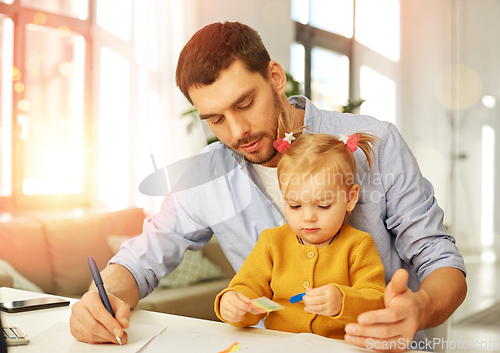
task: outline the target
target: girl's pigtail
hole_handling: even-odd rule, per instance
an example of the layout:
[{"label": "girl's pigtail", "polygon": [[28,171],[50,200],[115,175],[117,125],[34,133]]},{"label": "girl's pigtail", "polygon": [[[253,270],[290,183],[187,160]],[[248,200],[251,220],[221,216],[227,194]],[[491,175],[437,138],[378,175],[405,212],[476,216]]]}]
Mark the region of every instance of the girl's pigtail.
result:
[{"label": "girl's pigtail", "polygon": [[343,141],[347,148],[353,152],[358,148],[362,150],[365,155],[370,171],[375,154],[373,148],[374,145],[382,141],[381,139],[374,135],[366,133],[358,133],[348,136],[341,134],[340,140]]}]

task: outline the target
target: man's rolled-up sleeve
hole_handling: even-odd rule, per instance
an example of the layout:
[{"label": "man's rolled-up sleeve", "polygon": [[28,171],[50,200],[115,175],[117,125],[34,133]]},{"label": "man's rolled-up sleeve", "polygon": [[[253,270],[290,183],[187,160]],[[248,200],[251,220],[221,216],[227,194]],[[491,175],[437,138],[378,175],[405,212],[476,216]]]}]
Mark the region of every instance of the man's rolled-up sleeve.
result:
[{"label": "man's rolled-up sleeve", "polygon": [[[139,289],[141,299],[147,296],[158,284],[161,277],[173,271],[181,262],[186,249],[199,250],[205,246],[213,234],[209,227],[204,227],[193,217],[189,219],[184,215],[181,223],[178,216],[178,208],[183,206],[170,194],[162,203],[161,211],[153,216],[145,219],[142,234],[123,243],[119,252],[108,262],[122,265],[132,273]],[[190,222],[194,224],[190,227],[197,230],[185,235],[182,230],[182,222]]]},{"label": "man's rolled-up sleeve", "polygon": [[422,176],[414,156],[394,125],[389,124],[380,150],[378,160],[380,170],[383,176],[384,186],[386,193],[386,226],[395,236],[395,244],[396,250],[403,261],[415,269],[417,277],[420,282],[430,273],[436,269],[444,267],[455,267],[466,273],[464,262],[456,246],[454,237],[448,233],[443,224],[444,213],[434,196],[434,190],[430,182]]}]

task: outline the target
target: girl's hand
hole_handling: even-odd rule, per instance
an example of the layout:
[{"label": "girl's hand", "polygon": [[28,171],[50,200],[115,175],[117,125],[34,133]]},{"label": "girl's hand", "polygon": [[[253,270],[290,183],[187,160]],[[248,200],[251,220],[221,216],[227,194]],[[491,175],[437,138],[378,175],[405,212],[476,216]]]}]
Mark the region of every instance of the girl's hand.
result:
[{"label": "girl's hand", "polygon": [[327,316],[335,316],[339,314],[342,308],[342,303],[343,295],[336,285],[327,285],[313,289],[309,288],[306,290],[306,294],[303,298],[305,306],[305,311],[311,313]]},{"label": "girl's hand", "polygon": [[236,323],[241,321],[243,317],[247,312],[251,311],[251,307],[246,303],[251,301],[248,297],[236,291],[228,291],[222,295],[220,302],[220,313],[222,318],[226,321],[230,323]]}]

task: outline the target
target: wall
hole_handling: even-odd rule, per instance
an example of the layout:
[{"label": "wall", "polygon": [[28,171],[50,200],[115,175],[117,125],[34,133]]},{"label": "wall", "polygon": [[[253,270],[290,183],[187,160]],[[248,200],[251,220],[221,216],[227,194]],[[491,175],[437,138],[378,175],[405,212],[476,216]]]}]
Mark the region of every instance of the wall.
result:
[{"label": "wall", "polygon": [[450,1],[446,0],[437,2],[425,1],[420,2],[406,1],[401,2],[401,57],[402,67],[401,80],[402,100],[401,131],[417,158],[423,175],[433,183],[438,201],[448,215],[447,190],[449,164],[448,163],[450,136],[446,109],[438,100],[434,92],[434,81],[439,74],[451,61],[450,55],[451,51],[450,42],[451,34],[450,13]]},{"label": "wall", "polygon": [[[421,0],[417,1],[401,0],[401,57],[399,65],[388,67],[386,74],[397,82],[399,86],[397,111],[399,128],[419,162],[422,173],[433,184],[438,202],[445,211],[445,224],[456,237],[458,246],[465,254],[480,254],[481,215],[489,210],[481,210],[481,131],[483,123],[495,127],[500,101],[494,109],[486,108],[481,102],[481,95],[491,95],[500,99],[500,25],[496,19],[500,18],[500,2],[496,0]],[[289,67],[289,47],[294,37],[293,25],[290,16],[290,0],[270,1],[215,0],[211,1],[196,0],[198,9],[195,19],[198,28],[215,21],[240,21],[253,27],[259,32],[273,59],[278,60],[287,71]],[[369,51],[357,44],[358,63],[369,59]],[[495,189],[496,199],[500,199],[500,184]],[[496,159],[500,162],[500,148],[497,143]],[[500,210],[495,207],[495,214],[500,220]],[[460,70],[455,65],[467,65]],[[495,163],[498,172],[500,163]]]},{"label": "wall", "polygon": [[[445,210],[445,222],[457,239],[459,248],[466,254],[478,254],[480,250],[481,214],[489,210],[481,210],[481,130],[484,123],[494,127],[498,113],[498,106],[493,109],[486,108],[481,102],[481,95],[492,95],[500,98],[499,75],[500,49],[498,44],[500,35],[498,21],[500,14],[500,2],[493,0],[478,1],[470,0],[402,1],[402,101],[403,133],[419,162],[423,175],[433,183],[439,203]],[[446,70],[458,64],[463,66],[451,70],[452,76],[446,76]],[[452,155],[457,163],[454,169],[450,162]],[[451,178],[452,169],[454,182]]]},{"label": "wall", "polygon": [[[145,63],[135,71],[137,79],[130,84],[134,90],[131,96],[137,107],[133,113],[134,119],[130,129],[133,139],[131,165],[133,169],[133,181],[130,192],[133,205],[143,207],[148,214],[159,210],[163,197],[147,197],[137,192],[139,184],[154,171],[150,155],[154,154],[156,165],[159,169],[196,155],[206,146],[206,140],[200,124],[188,134],[187,127],[191,119],[180,116],[190,108],[190,104],[175,85],[175,72],[179,54],[186,42],[197,29],[196,24],[188,19],[196,12],[196,0],[175,1],[155,0],[149,3],[150,8],[147,19],[148,31],[144,29],[149,35],[140,46],[148,49]],[[144,80],[138,79],[145,69],[147,74]],[[156,66],[155,70],[151,70],[149,66]]]},{"label": "wall", "polygon": [[199,28],[213,22],[234,21],[238,21],[248,25],[258,31],[272,59],[277,61],[283,66],[285,70],[289,71],[290,61],[290,46],[294,37],[293,27],[290,15],[290,0],[254,0],[250,1],[246,0],[197,0],[198,7],[197,18],[197,23]]}]

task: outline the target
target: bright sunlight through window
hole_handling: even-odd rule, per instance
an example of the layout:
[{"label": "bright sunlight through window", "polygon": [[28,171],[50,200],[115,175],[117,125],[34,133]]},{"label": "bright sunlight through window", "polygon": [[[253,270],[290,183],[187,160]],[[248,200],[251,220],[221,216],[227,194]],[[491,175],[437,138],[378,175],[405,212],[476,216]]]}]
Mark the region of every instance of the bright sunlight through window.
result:
[{"label": "bright sunlight through window", "polygon": [[400,57],[400,5],[399,0],[356,0],[356,40],[371,49],[395,62],[399,61]]},{"label": "bright sunlight through window", "polygon": [[362,65],[360,69],[360,95],[362,99],[367,100],[360,106],[360,113],[363,114],[373,116],[380,120],[387,121],[396,125],[396,85],[394,81],[367,66]]},{"label": "bright sunlight through window", "polygon": [[12,87],[13,79],[17,74],[17,69],[13,71],[13,37],[14,25],[11,19],[0,17],[0,27],[2,30],[0,36],[0,47],[2,54],[0,57],[0,95],[1,99],[0,106],[0,196],[9,196],[12,192],[12,123]]},{"label": "bright sunlight through window", "polygon": [[[83,192],[83,126],[85,47],[84,38],[65,29],[57,29],[29,24],[26,27],[26,68],[27,74],[24,80],[26,87],[24,98],[17,106],[24,112],[17,117],[17,122],[21,128],[21,139],[25,142],[24,179],[22,185],[23,193],[27,195],[70,194],[79,194]],[[50,56],[46,50],[50,47]]]},{"label": "bright sunlight through window", "polygon": [[319,109],[339,110],[339,107],[347,102],[349,95],[349,59],[347,56],[319,48],[313,48],[311,54],[312,58],[311,85],[311,98]]},{"label": "bright sunlight through window", "polygon": [[97,24],[102,28],[124,41],[128,42],[131,36],[132,0],[97,0]]},{"label": "bright sunlight through window", "polygon": [[309,24],[314,27],[349,38],[352,38],[353,34],[353,11],[354,9],[353,0],[310,0],[310,20]]},{"label": "bright sunlight through window", "polygon": [[117,209],[126,208],[128,204],[129,164],[128,152],[129,146],[129,113],[128,104],[123,104],[129,100],[130,65],[129,61],[108,48],[104,47],[101,51],[101,74],[100,81],[99,140],[99,152],[98,195],[99,199],[111,207]]}]

